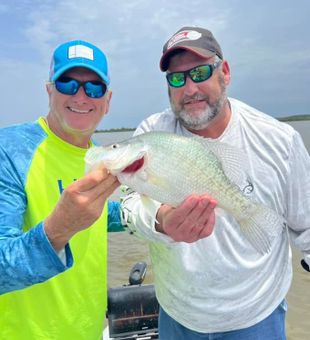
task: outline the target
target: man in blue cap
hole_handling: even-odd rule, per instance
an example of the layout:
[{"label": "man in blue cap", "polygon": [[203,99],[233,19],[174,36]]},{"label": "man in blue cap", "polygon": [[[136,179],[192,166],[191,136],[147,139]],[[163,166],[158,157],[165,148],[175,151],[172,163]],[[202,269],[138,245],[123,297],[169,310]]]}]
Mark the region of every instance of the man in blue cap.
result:
[{"label": "man in blue cap", "polygon": [[117,179],[102,169],[84,176],[84,157],[88,147],[92,145],[91,137],[102,117],[108,112],[111,94],[107,60],[105,54],[95,46],[85,41],[72,41],[60,45],[53,54],[49,80],[46,86],[49,99],[49,111],[46,117],[41,117],[35,122],[8,127],[0,130],[1,145],[0,150],[1,163],[0,168],[0,292],[0,338],[13,340],[22,339],[32,340],[41,339],[100,339],[104,324],[107,296],[106,264],[107,260],[107,224],[119,223],[118,203],[107,202],[107,198],[119,185]]}]

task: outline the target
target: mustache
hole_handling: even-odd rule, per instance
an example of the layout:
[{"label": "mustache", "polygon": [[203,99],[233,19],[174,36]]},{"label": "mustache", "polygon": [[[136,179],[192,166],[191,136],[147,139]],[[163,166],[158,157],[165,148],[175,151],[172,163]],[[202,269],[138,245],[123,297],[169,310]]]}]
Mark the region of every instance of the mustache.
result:
[{"label": "mustache", "polygon": [[184,95],[183,99],[182,100],[182,105],[183,105],[192,101],[199,100],[203,100],[209,102],[209,96],[200,94],[196,94],[191,96],[187,95]]}]

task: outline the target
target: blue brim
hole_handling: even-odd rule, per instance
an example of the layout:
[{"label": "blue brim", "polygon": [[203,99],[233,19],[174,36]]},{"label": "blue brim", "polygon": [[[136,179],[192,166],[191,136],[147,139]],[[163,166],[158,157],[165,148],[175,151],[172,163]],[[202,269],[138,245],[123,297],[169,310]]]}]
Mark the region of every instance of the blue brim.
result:
[{"label": "blue brim", "polygon": [[93,71],[94,72],[99,75],[102,80],[103,80],[105,84],[109,85],[110,84],[110,80],[108,76],[95,67],[84,62],[77,62],[73,63],[69,63],[63,67],[57,70],[58,71],[54,73],[50,80],[50,81],[54,81],[53,82],[59,78],[62,74],[70,69],[77,67],[81,67],[86,68]]}]

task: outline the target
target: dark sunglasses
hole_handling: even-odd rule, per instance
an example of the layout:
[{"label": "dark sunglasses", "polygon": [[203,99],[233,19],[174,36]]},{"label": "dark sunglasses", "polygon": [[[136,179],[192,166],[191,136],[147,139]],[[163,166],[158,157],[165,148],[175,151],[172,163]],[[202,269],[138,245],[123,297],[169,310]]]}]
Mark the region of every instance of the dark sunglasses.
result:
[{"label": "dark sunglasses", "polygon": [[167,73],[166,76],[168,83],[171,87],[179,88],[185,85],[187,76],[189,76],[193,82],[197,83],[202,82],[207,80],[212,76],[214,69],[215,69],[221,64],[221,60],[213,64],[210,64],[200,65],[188,70],[184,71]]},{"label": "dark sunglasses", "polygon": [[75,95],[78,91],[81,86],[82,86],[84,90],[86,95],[91,98],[100,98],[104,96],[107,90],[107,85],[104,83],[100,81],[91,81],[81,82],[75,79],[67,77],[61,77],[55,81],[55,86],[58,91],[63,94],[68,95]]}]

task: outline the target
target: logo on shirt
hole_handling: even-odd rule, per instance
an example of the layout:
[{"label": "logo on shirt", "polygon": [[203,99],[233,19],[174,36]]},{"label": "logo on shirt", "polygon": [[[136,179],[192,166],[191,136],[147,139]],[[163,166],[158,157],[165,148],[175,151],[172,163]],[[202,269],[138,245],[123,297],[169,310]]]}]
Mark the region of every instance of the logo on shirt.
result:
[{"label": "logo on shirt", "polygon": [[244,195],[249,196],[247,195],[251,195],[254,190],[254,185],[248,178],[246,181],[247,183],[243,189],[241,189]]},{"label": "logo on shirt", "polygon": [[[61,179],[59,179],[57,180],[59,192],[61,195],[62,193],[65,189],[63,186],[63,183]],[[73,179],[73,182],[77,180],[78,179]]]}]

